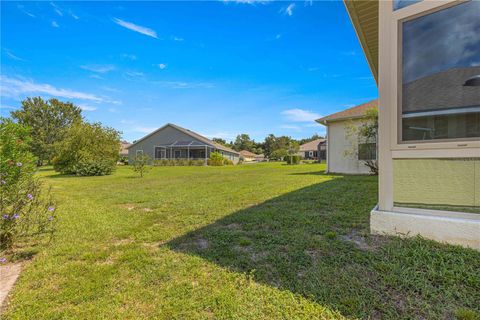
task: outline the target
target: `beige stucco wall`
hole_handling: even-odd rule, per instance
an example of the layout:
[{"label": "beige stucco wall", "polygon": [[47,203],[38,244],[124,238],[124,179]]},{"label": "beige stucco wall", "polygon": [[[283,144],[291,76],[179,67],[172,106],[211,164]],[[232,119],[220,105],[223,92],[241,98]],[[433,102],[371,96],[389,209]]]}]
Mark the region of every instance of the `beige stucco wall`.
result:
[{"label": "beige stucco wall", "polygon": [[339,121],[328,123],[328,135],[327,164],[328,172],[336,173],[357,174],[369,174],[370,172],[369,168],[364,165],[362,161],[357,160],[357,154],[350,155],[346,155],[345,152],[352,149],[353,140],[348,138],[346,127],[352,123],[357,125],[361,122],[358,120],[350,120],[346,121]]}]

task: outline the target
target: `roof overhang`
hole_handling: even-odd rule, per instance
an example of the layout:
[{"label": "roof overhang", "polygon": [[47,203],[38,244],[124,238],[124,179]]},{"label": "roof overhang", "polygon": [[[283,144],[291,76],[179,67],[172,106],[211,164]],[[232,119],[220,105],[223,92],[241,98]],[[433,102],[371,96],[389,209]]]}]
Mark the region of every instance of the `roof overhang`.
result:
[{"label": "roof overhang", "polygon": [[366,57],[375,80],[378,85],[378,51],[379,17],[379,0],[344,0],[344,3],[351,20],[364,53]]}]

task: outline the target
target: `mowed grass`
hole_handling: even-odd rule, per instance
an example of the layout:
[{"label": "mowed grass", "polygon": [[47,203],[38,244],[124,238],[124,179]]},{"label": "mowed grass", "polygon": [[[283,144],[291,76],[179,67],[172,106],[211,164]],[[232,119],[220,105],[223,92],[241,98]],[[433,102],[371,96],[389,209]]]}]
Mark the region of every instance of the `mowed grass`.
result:
[{"label": "mowed grass", "polygon": [[393,237],[376,237],[369,235],[369,212],[377,201],[377,177],[328,175],[324,173],[324,165],[313,164],[293,166],[272,163],[229,167],[157,167],[140,179],[128,167],[120,167],[113,176],[83,178],[62,176],[48,170],[41,172],[60,203],[58,231],[50,246],[37,249],[39,253],[27,264],[14,290],[4,319],[331,319],[354,318],[395,319],[451,319],[460,314],[468,316],[480,311],[480,252],[439,244],[418,238],[403,240]]}]

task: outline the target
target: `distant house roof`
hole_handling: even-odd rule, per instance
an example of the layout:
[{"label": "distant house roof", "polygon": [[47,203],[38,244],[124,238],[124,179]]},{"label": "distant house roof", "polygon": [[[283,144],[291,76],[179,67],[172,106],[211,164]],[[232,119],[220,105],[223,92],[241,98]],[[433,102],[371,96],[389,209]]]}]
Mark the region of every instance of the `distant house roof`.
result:
[{"label": "distant house roof", "polygon": [[240,150],[240,155],[244,156],[245,157],[250,157],[252,158],[262,156],[257,154],[256,154],[247,150],[242,150],[241,152]]},{"label": "distant house roof", "polygon": [[319,144],[325,143],[326,141],[326,139],[318,139],[311,141],[301,145],[299,151],[303,152],[304,151],[317,151],[318,149]]},{"label": "distant house roof", "polygon": [[125,141],[121,141],[120,144],[120,155],[128,155],[128,149],[131,144],[129,142]]},{"label": "distant house roof", "polygon": [[378,108],[378,98],[369,102],[347,109],[327,116],[316,120],[318,122],[325,125],[329,122],[349,119],[362,118],[367,110],[373,108]]},{"label": "distant house roof", "polygon": [[132,144],[129,147],[129,148],[134,145],[140,142],[169,126],[182,132],[198,140],[219,150],[220,150],[232,153],[239,154],[239,152],[215,142],[197,133],[174,124],[168,123],[167,124],[154,131],[140,139],[136,141]]}]

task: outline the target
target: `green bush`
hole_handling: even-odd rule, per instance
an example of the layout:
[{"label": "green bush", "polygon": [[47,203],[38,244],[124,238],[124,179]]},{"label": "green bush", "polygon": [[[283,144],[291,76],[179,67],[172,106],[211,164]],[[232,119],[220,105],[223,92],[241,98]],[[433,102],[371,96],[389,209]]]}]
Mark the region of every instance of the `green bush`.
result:
[{"label": "green bush", "polygon": [[108,175],[112,173],[114,169],[110,162],[102,160],[94,160],[90,161],[86,160],[83,160],[78,163],[73,165],[72,169],[70,173],[79,176],[99,176]]},{"label": "green bush", "polygon": [[232,160],[228,159],[225,158],[223,162],[224,165],[232,165],[234,164]]},{"label": "green bush", "polygon": [[288,164],[292,165],[297,164],[299,164],[301,159],[299,155],[286,155],[284,159],[287,163]]},{"label": "green bush", "polygon": [[120,147],[120,133],[112,128],[104,127],[99,123],[92,124],[83,122],[79,122],[72,125],[66,132],[63,140],[55,144],[55,156],[53,160],[54,169],[62,173],[80,175],[104,175],[112,173],[116,164]]},{"label": "green bush", "polygon": [[50,195],[50,189],[44,190],[39,180],[34,177],[36,160],[30,152],[30,136],[27,128],[8,119],[0,118],[0,206],[1,210],[0,223],[0,250],[10,249],[18,239],[52,235],[55,229],[55,205]]},{"label": "green bush", "polygon": [[210,154],[210,158],[208,160],[208,165],[211,166],[223,166],[224,164],[224,157],[218,152],[213,152]]}]

